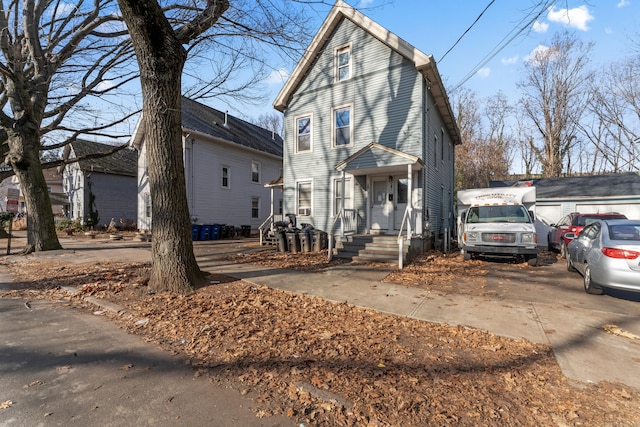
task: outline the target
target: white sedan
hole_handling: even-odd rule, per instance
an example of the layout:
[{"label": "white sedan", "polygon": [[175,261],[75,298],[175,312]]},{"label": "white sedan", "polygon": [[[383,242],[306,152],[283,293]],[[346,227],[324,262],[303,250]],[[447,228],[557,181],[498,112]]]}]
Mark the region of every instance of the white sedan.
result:
[{"label": "white sedan", "polygon": [[640,220],[602,220],[593,223],[586,227],[576,236],[567,236],[575,238],[567,245],[567,270],[572,271],[578,270],[583,275],[585,291],[590,294],[602,294],[605,287],[623,290],[640,292]]}]

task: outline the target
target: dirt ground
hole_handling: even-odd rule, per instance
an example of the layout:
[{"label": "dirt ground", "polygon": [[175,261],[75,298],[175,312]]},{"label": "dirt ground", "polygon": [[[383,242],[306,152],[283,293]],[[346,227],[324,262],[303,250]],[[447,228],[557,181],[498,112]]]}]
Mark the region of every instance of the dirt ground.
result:
[{"label": "dirt ground", "polygon": [[[286,414],[297,424],[309,426],[539,425],[552,426],[637,426],[640,419],[640,391],[620,384],[575,384],[565,379],[548,346],[499,337],[479,330],[428,323],[254,285],[225,276],[210,275],[210,285],[186,296],[154,292],[147,287],[149,264],[62,264],[25,257],[21,262],[3,263],[23,281],[16,290],[3,293],[0,297],[45,298],[99,315],[106,316],[127,330],[182,357],[194,370],[194,376],[208,376],[212,381],[231,385],[257,402],[257,417]],[[447,293],[485,295],[486,264],[482,261],[465,261],[457,254],[444,255],[436,252],[423,255],[403,270],[391,272],[385,281]],[[315,272],[327,268],[326,254],[284,254],[271,251],[229,258],[229,262],[247,262]],[[127,312],[118,315],[98,309],[84,300],[86,296],[105,299],[123,306]],[[507,268],[536,270],[525,264],[512,264]],[[79,291],[75,296],[61,289],[70,285]]]}]

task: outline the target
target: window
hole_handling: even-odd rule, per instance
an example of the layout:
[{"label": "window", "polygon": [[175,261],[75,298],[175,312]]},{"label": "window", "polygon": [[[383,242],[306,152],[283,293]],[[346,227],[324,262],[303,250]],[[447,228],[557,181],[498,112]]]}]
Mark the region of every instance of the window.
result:
[{"label": "window", "polygon": [[341,107],[334,110],[333,118],[334,130],[334,147],[342,147],[351,145],[351,106]]},{"label": "window", "polygon": [[152,213],[151,198],[149,191],[144,193],[145,213],[145,218],[150,218]]},{"label": "window", "polygon": [[401,204],[406,204],[408,201],[408,180],[407,178],[397,179],[396,201],[397,199],[396,203]]},{"label": "window", "polygon": [[[342,205],[342,178],[334,179],[334,215],[336,215],[340,212]],[[352,209],[353,205],[352,200],[351,182],[351,178],[345,178],[344,187],[344,205],[345,209]]]},{"label": "window", "polygon": [[296,119],[296,138],[297,142],[296,147],[296,152],[303,152],[311,150],[311,116],[304,116]]},{"label": "window", "polygon": [[304,182],[297,182],[297,202],[298,212],[297,210],[299,216],[311,216],[312,198],[312,184],[309,180]]},{"label": "window", "polygon": [[444,131],[445,130],[441,129],[440,140],[440,155],[441,161],[444,161]]},{"label": "window", "polygon": [[260,163],[252,160],[251,165],[251,181],[254,183],[259,183],[260,181]]},{"label": "window", "polygon": [[438,136],[434,134],[433,147],[434,148],[433,153],[434,165],[437,169],[437,156],[438,140]]},{"label": "window", "polygon": [[350,52],[351,50],[350,46],[346,46],[336,50],[335,62],[336,66],[336,81],[340,81],[345,80],[349,78],[351,74],[350,72],[351,56]]},{"label": "window", "polygon": [[228,166],[223,166],[221,172],[222,176],[221,177],[221,184],[222,188],[230,188],[230,171]]},{"label": "window", "polygon": [[255,219],[259,218],[259,204],[260,198],[258,197],[252,197],[251,200],[251,219]]}]

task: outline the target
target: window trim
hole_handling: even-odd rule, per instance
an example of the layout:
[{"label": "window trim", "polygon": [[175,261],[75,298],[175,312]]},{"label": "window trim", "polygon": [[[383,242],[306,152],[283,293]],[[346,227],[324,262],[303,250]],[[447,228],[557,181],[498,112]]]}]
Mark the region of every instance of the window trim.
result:
[{"label": "window trim", "polygon": [[[251,209],[251,219],[259,219],[260,217],[260,196],[251,196],[251,205],[250,203]],[[254,206],[254,202],[256,202],[257,206],[255,208]],[[256,215],[255,217],[254,215],[254,210]]]},{"label": "window trim", "polygon": [[[352,47],[351,42],[343,45],[339,46],[334,49],[334,82],[338,82],[345,81],[351,79],[352,75],[353,62]],[[342,66],[339,65],[339,54],[344,51],[348,51],[349,55],[349,59],[346,65]],[[348,71],[348,75],[344,78],[340,79],[340,69],[347,67]]]},{"label": "window trim", "polygon": [[[298,211],[302,208],[309,208],[310,212],[309,216],[313,216],[313,198],[314,200],[313,191],[313,179],[304,179],[302,180],[297,180],[295,188],[295,200],[296,208],[295,212],[297,216],[301,216]],[[304,184],[309,184],[310,188],[310,200],[309,202],[310,206],[300,206],[300,186]]]},{"label": "window trim", "polygon": [[[331,201],[331,211],[332,217],[338,214],[339,209],[336,190],[337,190],[337,185],[340,185],[342,180],[342,176],[332,176]],[[353,175],[349,174],[345,174],[345,189],[349,188],[350,199],[345,199],[345,209],[354,209],[354,196],[355,180]]]},{"label": "window trim", "polygon": [[[298,154],[299,153],[308,153],[313,152],[313,113],[304,114],[300,115],[294,117],[294,130],[295,140],[294,149],[294,153]],[[299,141],[298,124],[299,120],[304,119],[309,118],[309,150],[299,150]]]},{"label": "window trim", "polygon": [[[230,179],[231,181],[230,167],[226,165],[222,165],[221,168],[221,188],[226,189],[231,189],[231,184]],[[226,170],[226,177],[227,183],[226,185],[224,184],[225,174],[225,168]]]},{"label": "window trim", "polygon": [[[260,184],[261,167],[261,163],[259,161],[253,160],[251,162],[251,183],[258,184]],[[254,175],[253,166],[256,165],[257,167],[257,178],[258,179],[254,180]]]},{"label": "window trim", "polygon": [[[331,149],[339,149],[347,147],[353,147],[354,143],[353,141],[354,129],[354,112],[353,103],[350,103],[337,106],[332,108],[331,115]],[[336,145],[336,112],[348,108],[349,110],[349,144],[340,145]]]}]

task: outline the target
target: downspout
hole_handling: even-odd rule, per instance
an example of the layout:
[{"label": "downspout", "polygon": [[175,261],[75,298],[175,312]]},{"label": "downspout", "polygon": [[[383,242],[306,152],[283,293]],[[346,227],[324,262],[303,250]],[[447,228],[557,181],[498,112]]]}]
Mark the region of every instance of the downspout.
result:
[{"label": "downspout", "polygon": [[344,228],[344,222],[345,216],[344,212],[345,206],[345,171],[343,168],[342,173],[341,186],[342,190],[341,197],[341,219],[340,217],[341,223],[341,234],[344,238],[345,233]]}]

